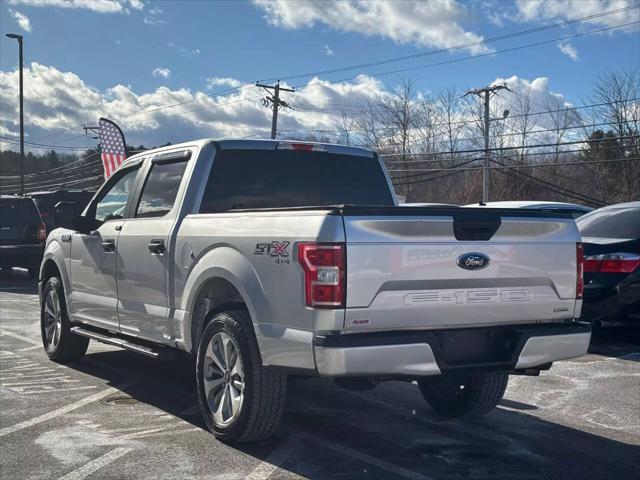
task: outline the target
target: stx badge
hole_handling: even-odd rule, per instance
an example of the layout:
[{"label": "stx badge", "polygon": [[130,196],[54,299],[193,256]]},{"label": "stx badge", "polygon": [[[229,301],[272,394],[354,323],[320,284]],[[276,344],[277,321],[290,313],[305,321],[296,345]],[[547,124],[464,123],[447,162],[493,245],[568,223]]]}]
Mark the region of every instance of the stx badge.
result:
[{"label": "stx badge", "polygon": [[289,257],[287,249],[290,243],[289,241],[273,241],[269,243],[260,243],[256,244],[256,248],[253,254],[260,255],[268,255],[272,257]]}]

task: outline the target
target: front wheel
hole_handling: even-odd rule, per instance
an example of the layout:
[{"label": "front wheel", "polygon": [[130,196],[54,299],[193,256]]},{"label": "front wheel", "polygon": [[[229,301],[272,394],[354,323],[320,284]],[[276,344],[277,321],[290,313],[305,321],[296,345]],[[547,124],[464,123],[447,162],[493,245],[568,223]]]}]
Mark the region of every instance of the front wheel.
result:
[{"label": "front wheel", "polygon": [[424,398],[437,413],[445,417],[454,418],[480,416],[495,408],[504,395],[508,381],[508,373],[486,373],[485,374],[447,375],[432,377],[424,377],[418,380],[419,387]]},{"label": "front wheel", "polygon": [[223,312],[214,316],[206,326],[199,344],[196,365],[196,374],[198,401],[202,416],[207,426],[218,439],[228,442],[245,442],[261,440],[270,436],[276,429],[280,421],[284,407],[286,392],[286,375],[266,369],[262,364],[250,317],[245,310]]},{"label": "front wheel", "polygon": [[41,305],[41,330],[43,345],[48,356],[51,360],[63,363],[79,360],[86,353],[89,343],[89,339],[75,334],[70,331],[71,326],[66,307],[61,279],[52,276],[46,283],[43,290]]}]

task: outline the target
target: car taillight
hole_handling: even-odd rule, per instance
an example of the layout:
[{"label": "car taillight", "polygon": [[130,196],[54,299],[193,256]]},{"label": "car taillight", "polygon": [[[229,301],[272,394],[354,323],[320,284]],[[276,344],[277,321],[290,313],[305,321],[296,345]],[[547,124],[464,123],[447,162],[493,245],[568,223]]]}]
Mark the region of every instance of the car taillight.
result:
[{"label": "car taillight", "polygon": [[576,263],[577,267],[576,290],[576,299],[582,299],[584,291],[584,254],[583,245],[580,243],[576,243]]},{"label": "car taillight", "polygon": [[37,237],[38,237],[38,241],[42,241],[42,242],[46,240],[47,236],[46,228],[45,224],[40,224],[38,228]]},{"label": "car taillight", "polygon": [[585,271],[593,273],[632,273],[640,264],[640,255],[621,252],[619,253],[609,253],[597,255],[590,255],[585,257]]},{"label": "car taillight", "polygon": [[305,273],[305,298],[307,306],[319,308],[332,308],[345,306],[345,245],[338,243],[299,243],[298,248],[298,257]]}]

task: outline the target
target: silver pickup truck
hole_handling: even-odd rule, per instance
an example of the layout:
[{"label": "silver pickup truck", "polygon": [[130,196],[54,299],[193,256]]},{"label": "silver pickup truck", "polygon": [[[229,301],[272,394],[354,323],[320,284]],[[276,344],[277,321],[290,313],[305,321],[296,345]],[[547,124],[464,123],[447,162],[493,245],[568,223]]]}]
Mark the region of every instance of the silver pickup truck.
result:
[{"label": "silver pickup truck", "polygon": [[446,207],[399,207],[383,162],[373,151],[343,146],[275,141],[203,140],[148,151],[129,158],[98,192],[80,216],[71,203],[60,202],[55,209],[59,228],[49,235],[40,274],[42,340],[49,358],[60,363],[77,360],[85,354],[90,338],[154,357],[181,350],[194,356],[198,400],[205,423],[216,436],[226,441],[261,440],[274,432],[283,413],[287,375],[330,377],[347,389],[368,389],[385,380],[416,381],[425,399],[438,414],[453,417],[480,415],[494,408],[504,394],[509,374],[538,375],[555,361],[585,354],[590,340],[590,326],[576,321],[580,314],[582,291],[582,247],[573,219],[548,212]]}]

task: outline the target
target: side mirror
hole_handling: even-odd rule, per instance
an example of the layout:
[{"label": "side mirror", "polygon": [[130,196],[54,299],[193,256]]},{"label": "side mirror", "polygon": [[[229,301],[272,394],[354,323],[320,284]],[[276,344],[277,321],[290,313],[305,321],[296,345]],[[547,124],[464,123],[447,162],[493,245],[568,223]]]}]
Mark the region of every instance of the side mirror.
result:
[{"label": "side mirror", "polygon": [[56,204],[55,207],[54,218],[56,227],[60,227],[80,232],[81,233],[88,234],[92,229],[91,221],[85,217],[77,215],[75,202],[63,201]]}]

